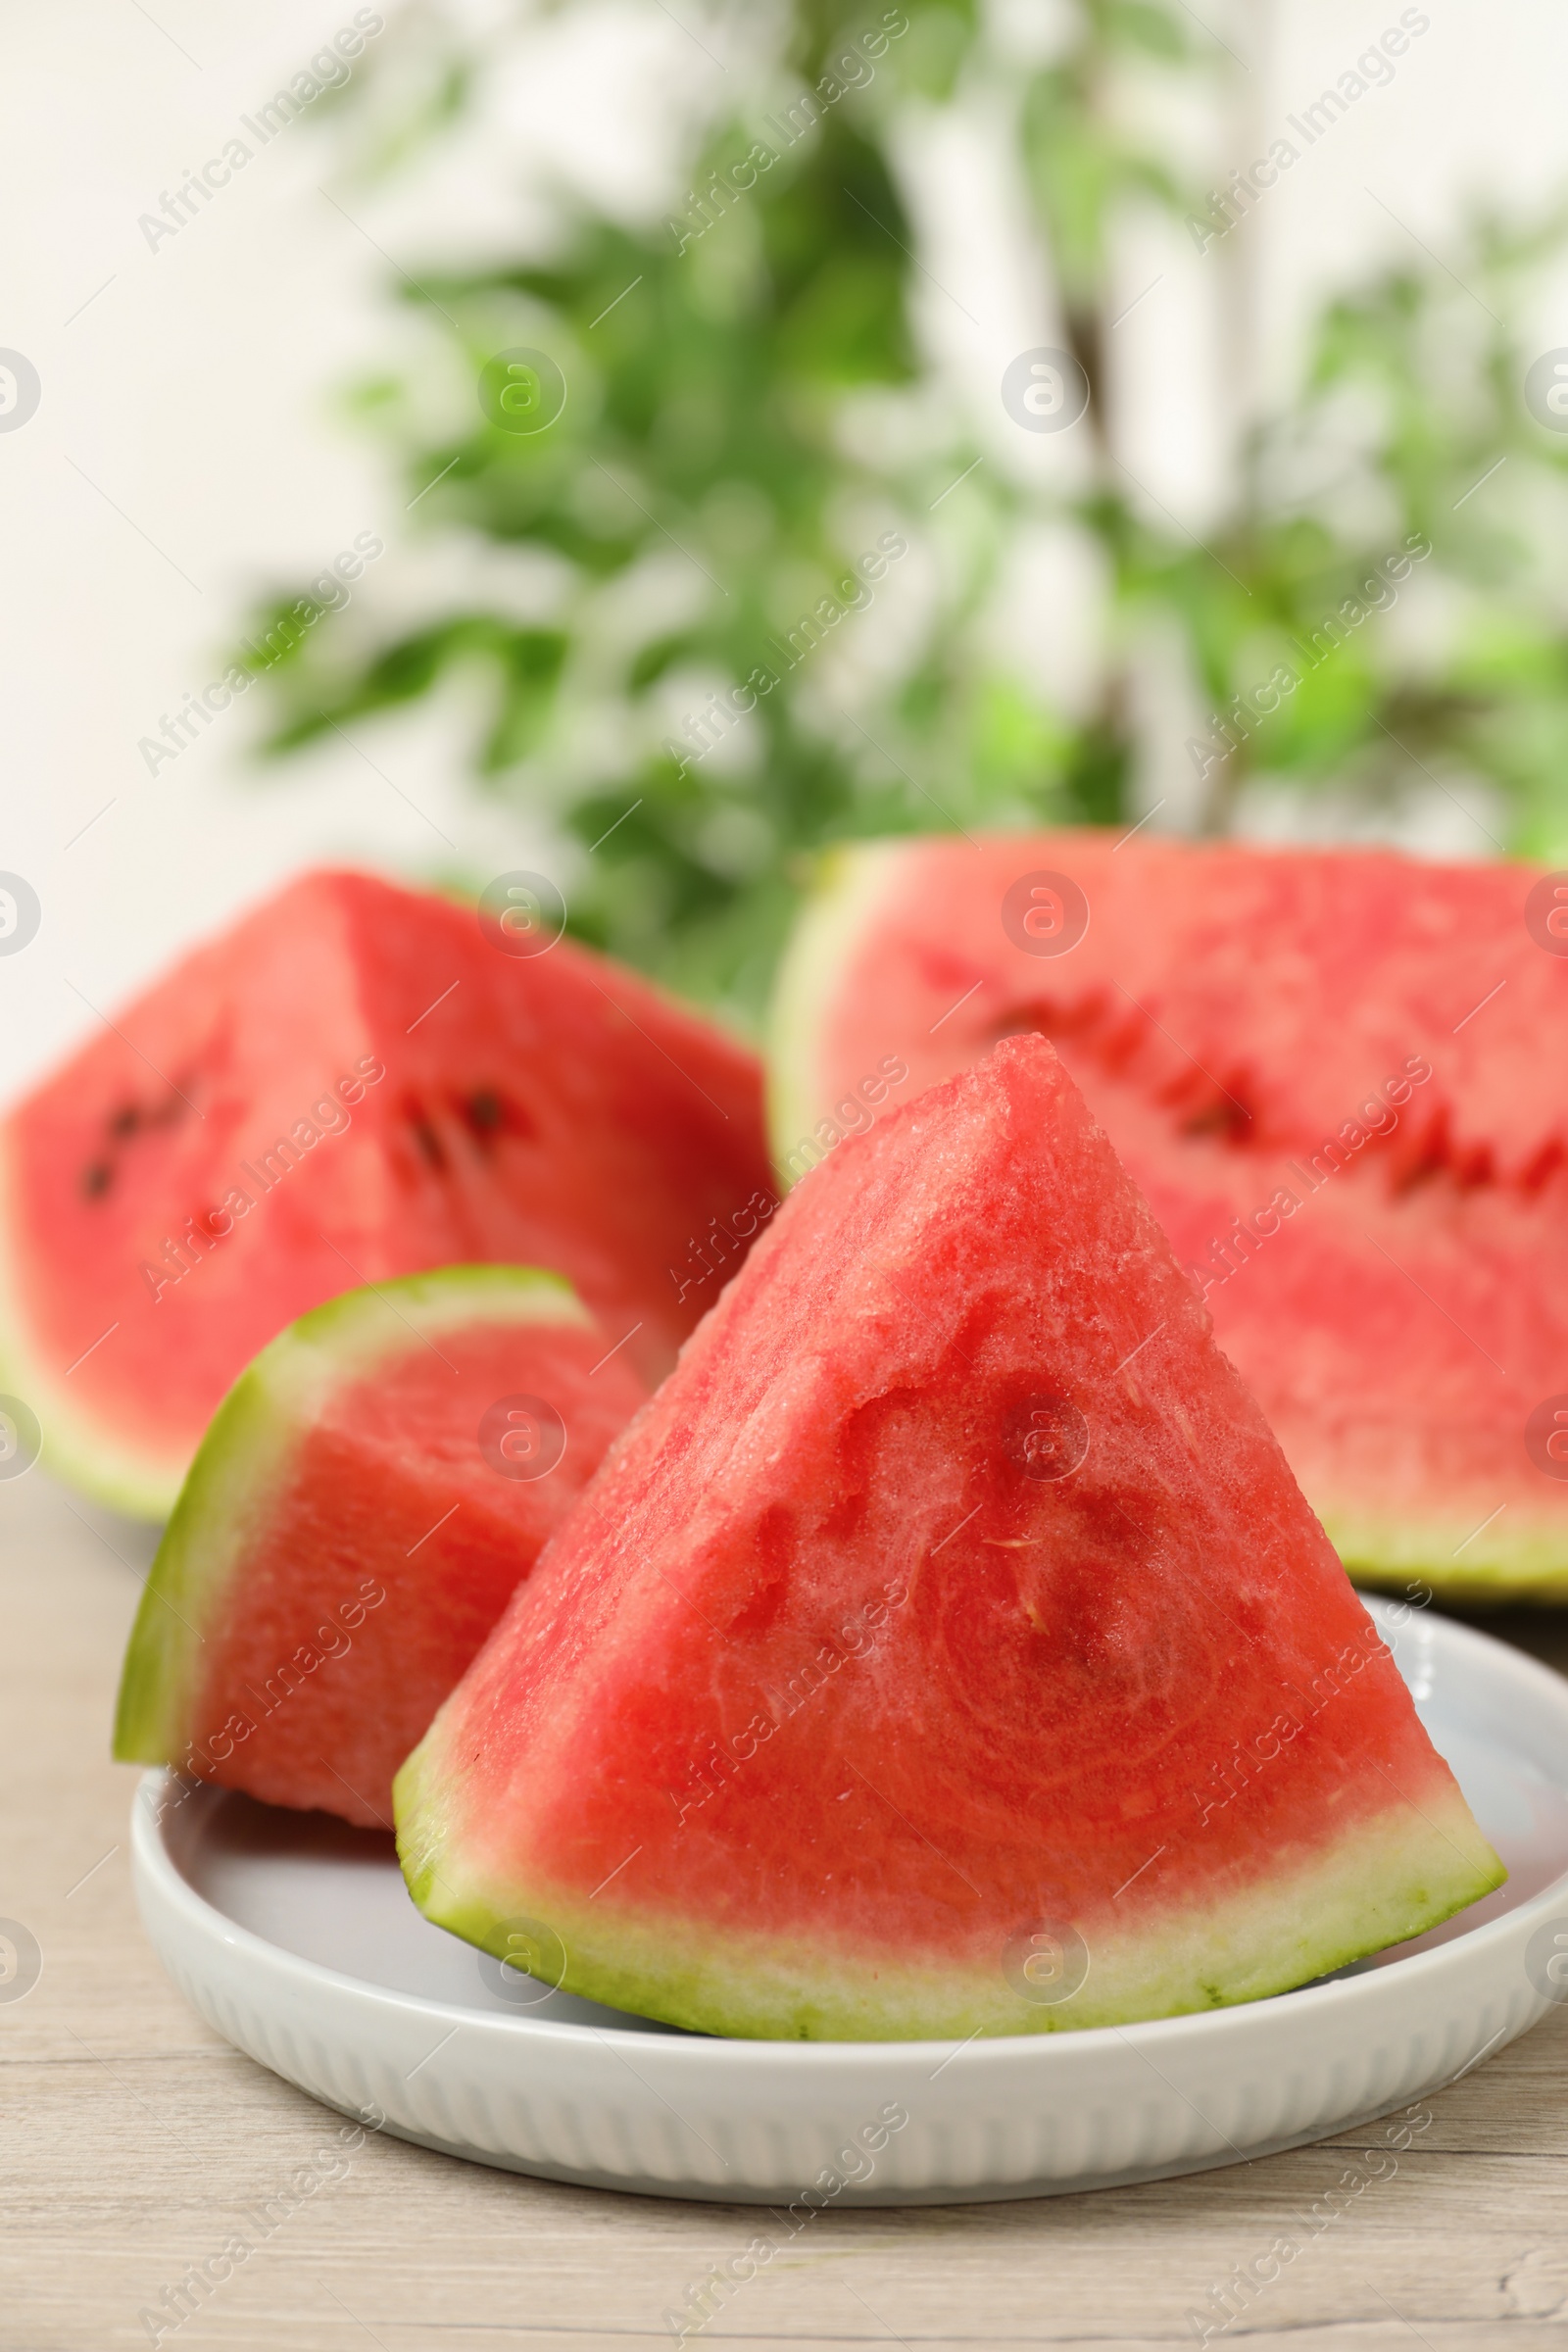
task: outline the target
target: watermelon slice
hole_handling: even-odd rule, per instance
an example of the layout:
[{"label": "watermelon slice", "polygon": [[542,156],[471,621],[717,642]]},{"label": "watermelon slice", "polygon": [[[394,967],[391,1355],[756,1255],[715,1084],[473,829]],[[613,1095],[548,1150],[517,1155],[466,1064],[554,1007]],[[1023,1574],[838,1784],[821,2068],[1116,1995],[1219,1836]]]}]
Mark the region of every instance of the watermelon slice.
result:
[{"label": "watermelon slice", "polygon": [[755,2036],[897,2038],[1042,2031],[1174,2014],[1274,1993],[1429,1927],[1501,1882],[1502,1872],[1168,1246],[1049,1044],[1021,1037],[829,1157],[794,1195],[605,1466],[396,1781],[398,1834],[410,1889],[432,1920],[578,1992],[686,2027]]},{"label": "watermelon slice", "polygon": [[[1516,865],[1429,865],[1381,852],[1301,853],[1062,833],[966,842],[950,838],[870,844],[835,853],[785,960],[773,1019],[773,1130],[786,1182],[850,1132],[1020,1030],[1052,1036],[1209,1305],[1220,1341],[1241,1369],[1348,1566],[1367,1581],[1400,1586],[1416,1575],[1454,1598],[1568,1597],[1568,1459],[1559,1460],[1568,1413],[1568,967],[1551,924],[1550,879]],[[890,1053],[908,1079],[890,1095],[875,1073]]]},{"label": "watermelon slice", "polygon": [[623,970],[565,940],[525,956],[530,939],[456,905],[349,872],[304,877],[129,1005],[0,1127],[0,1386],[24,1398],[42,1424],[46,1463],[131,1513],[167,1515],[205,1425],[245,1363],[288,1321],[343,1290],[442,1264],[484,1260],[559,1267],[650,1382],[661,1378],[711,1294],[698,1287],[716,1226],[731,1256],[772,1202],[755,1057]]},{"label": "watermelon slice", "polygon": [[124,1663],[114,1748],[121,1760],[165,1763],[278,1804],[330,1811],[360,1825],[391,1828],[391,1778],[477,1650],[549,1537],[647,1391],[561,1277],[536,1268],[455,1267],[347,1294],[308,1313],[263,1350],[225,1397],[201,1446],[146,1585]]}]

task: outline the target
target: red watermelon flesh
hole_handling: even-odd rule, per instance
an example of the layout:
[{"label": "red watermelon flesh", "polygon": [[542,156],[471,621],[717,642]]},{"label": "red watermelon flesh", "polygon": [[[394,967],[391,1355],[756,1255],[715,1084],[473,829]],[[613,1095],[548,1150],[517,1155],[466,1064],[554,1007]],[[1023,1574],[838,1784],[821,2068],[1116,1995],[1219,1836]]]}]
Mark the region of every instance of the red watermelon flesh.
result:
[{"label": "red watermelon flesh", "polygon": [[391,1780],[647,1390],[561,1278],[536,1268],[453,1267],[346,1295],[308,1314],[267,1347],[226,1397],[204,1439],[149,1577],[125,1660],[115,1743],[121,1759],[167,1764],[278,1804],[330,1811],[363,1826],[391,1827]]},{"label": "red watermelon flesh", "polygon": [[831,1155],[791,1197],[645,1412],[620,1441],[395,1784],[399,1840],[412,1892],[432,1920],[580,1993],[691,2028],[759,2036],[900,2038],[1109,2024],[1263,1996],[1421,1931],[1497,1884],[1503,1874],[1177,1261],[1050,1045],[1022,1037]]},{"label": "red watermelon flesh", "polygon": [[293,1317],[354,1286],[455,1261],[557,1266],[650,1382],[666,1371],[703,1302],[690,1289],[694,1248],[716,1218],[732,1229],[749,1201],[771,1202],[756,1058],[624,970],[567,941],[521,958],[492,947],[471,909],[351,872],[306,876],[175,968],[15,1110],[0,1131],[0,1385],[24,1398],[42,1423],[47,1460],[111,1502],[155,1517],[169,1510],[206,1422],[245,1363]]},{"label": "red watermelon flesh", "polygon": [[[910,1074],[893,1100],[973,1062],[1002,1036],[1030,1029],[1053,1037],[1205,1298],[1232,1353],[1347,1562],[1375,1581],[1401,1583],[1416,1573],[1457,1596],[1568,1595],[1568,1483],[1531,1419],[1568,1388],[1568,965],[1526,902],[1550,884],[1529,867],[1426,865],[1391,854],[1280,852],[1081,833],[877,844],[836,854],[787,958],[774,1015],[774,1139],[787,1177],[888,1100],[858,1082],[891,1053]],[[1057,899],[1028,901],[1031,886],[1065,875],[1085,904],[1062,900],[1064,928],[1031,940],[1024,917],[1054,923]],[[1054,951],[1086,911],[1088,928],[1063,953]]]}]

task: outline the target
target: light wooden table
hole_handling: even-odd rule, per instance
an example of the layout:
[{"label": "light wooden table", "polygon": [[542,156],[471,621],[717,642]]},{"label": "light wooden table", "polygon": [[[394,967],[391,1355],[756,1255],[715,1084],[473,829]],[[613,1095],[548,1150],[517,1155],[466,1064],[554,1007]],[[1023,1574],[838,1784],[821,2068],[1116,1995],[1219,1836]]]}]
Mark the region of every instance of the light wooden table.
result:
[{"label": "light wooden table", "polygon": [[[24,1999],[0,2002],[0,2107],[5,2189],[0,2217],[0,2345],[4,2352],[104,2352],[152,2340],[140,2312],[245,2225],[244,2208],[279,2193],[339,2122],[213,2035],[161,1974],[136,1922],[123,1843],[133,1776],[106,1755],[112,1695],[149,1539],[55,1489],[38,1473],[0,1486],[0,1913],[29,1928],[43,1953],[42,1975]],[[466,2165],[372,2134],[341,2173],[280,2227],[165,2344],[244,2352],[492,2352],[655,2346],[671,2340],[663,2314],[714,2261],[741,2250],[753,2230],[750,2211],[585,2191]],[[1237,2263],[1255,2257],[1339,2178],[1360,2136],[1184,2180],[1061,2199],[898,2212],[823,2213],[807,2247],[749,2281],[695,2345],[1197,2344],[1192,2317]],[[1568,2345],[1568,2009],[1432,2101],[1433,2126],[1214,2342],[1364,2352],[1425,2343],[1436,2352]],[[1568,1629],[1544,1616],[1505,1630],[1568,1667]]]}]

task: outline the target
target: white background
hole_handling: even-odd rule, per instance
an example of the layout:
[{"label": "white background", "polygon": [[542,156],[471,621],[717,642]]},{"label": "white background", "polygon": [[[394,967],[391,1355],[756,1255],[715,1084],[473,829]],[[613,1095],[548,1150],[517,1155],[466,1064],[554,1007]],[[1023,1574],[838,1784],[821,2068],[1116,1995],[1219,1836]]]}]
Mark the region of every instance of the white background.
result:
[{"label": "white background", "polygon": [[[28,425],[0,437],[4,695],[0,866],[29,879],[45,908],[39,937],[0,964],[0,1101],[89,1027],[173,953],[306,862],[351,858],[417,877],[456,863],[496,870],[538,853],[523,818],[476,801],[462,784],[461,714],[449,706],[358,730],[355,742],[264,771],[248,756],[254,711],[240,706],[153,779],[136,744],[214,675],[257,593],[297,583],[368,528],[389,543],[359,594],[389,610],[405,592],[398,549],[420,515],[336,408],[344,384],[387,356],[386,248],[413,270],[458,234],[466,251],[506,222],[542,157],[622,189],[627,206],[673,156],[714,74],[670,17],[649,6],[576,8],[546,31],[469,155],[388,200],[335,175],[333,138],[312,118],[290,125],[180,235],[150,252],[136,222],[352,15],[352,2],[154,0],[81,0],[66,11],[12,3],[0,113],[0,182],[8,227],[0,339],[38,368],[43,402]],[[1312,289],[1445,234],[1469,197],[1539,199],[1558,182],[1568,23],[1559,0],[1431,0],[1432,24],[1387,88],[1370,93],[1269,196],[1251,252],[1271,375],[1282,373]],[[1157,485],[1195,512],[1212,495],[1191,324],[1201,287],[1179,262],[1128,323],[1128,398]],[[959,130],[933,147],[920,222],[940,274],[957,268],[986,327],[967,376],[984,396],[992,352],[1036,340],[1004,252],[984,159]],[[1265,139],[1399,16],[1394,0],[1291,0],[1271,23],[1250,20],[1250,116]],[[1568,344],[1568,302],[1540,320],[1542,344]],[[1010,0],[1005,12],[1027,37],[1048,9]],[[936,348],[946,335],[937,304],[923,325]]]}]

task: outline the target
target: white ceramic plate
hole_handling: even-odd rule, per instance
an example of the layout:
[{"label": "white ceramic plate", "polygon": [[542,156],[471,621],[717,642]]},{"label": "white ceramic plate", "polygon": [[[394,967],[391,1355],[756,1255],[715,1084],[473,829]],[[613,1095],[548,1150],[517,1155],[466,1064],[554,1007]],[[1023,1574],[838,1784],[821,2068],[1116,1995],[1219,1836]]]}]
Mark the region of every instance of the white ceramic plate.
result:
[{"label": "white ceramic plate", "polygon": [[952,2043],[816,2044],[726,2040],[686,2034],[521,1981],[530,2006],[512,1998],[497,1964],[424,1921],[408,1900],[388,1838],[271,1808],[157,1771],[144,1776],[133,1810],[133,1856],[141,1917],[165,1966],[196,2009],[235,2045],[326,2104],[437,2150],[506,2168],[617,2189],[797,2208],[948,2202],[1054,2193],[1159,2178],[1274,2152],[1362,2124],[1419,2099],[1516,2036],[1568,1992],[1568,1682],[1506,1646],[1431,1613],[1407,1616],[1371,1601],[1428,1728],[1511,1873],[1507,1886],[1441,1929],[1306,1989],[1247,2006],[1131,2027]]}]

